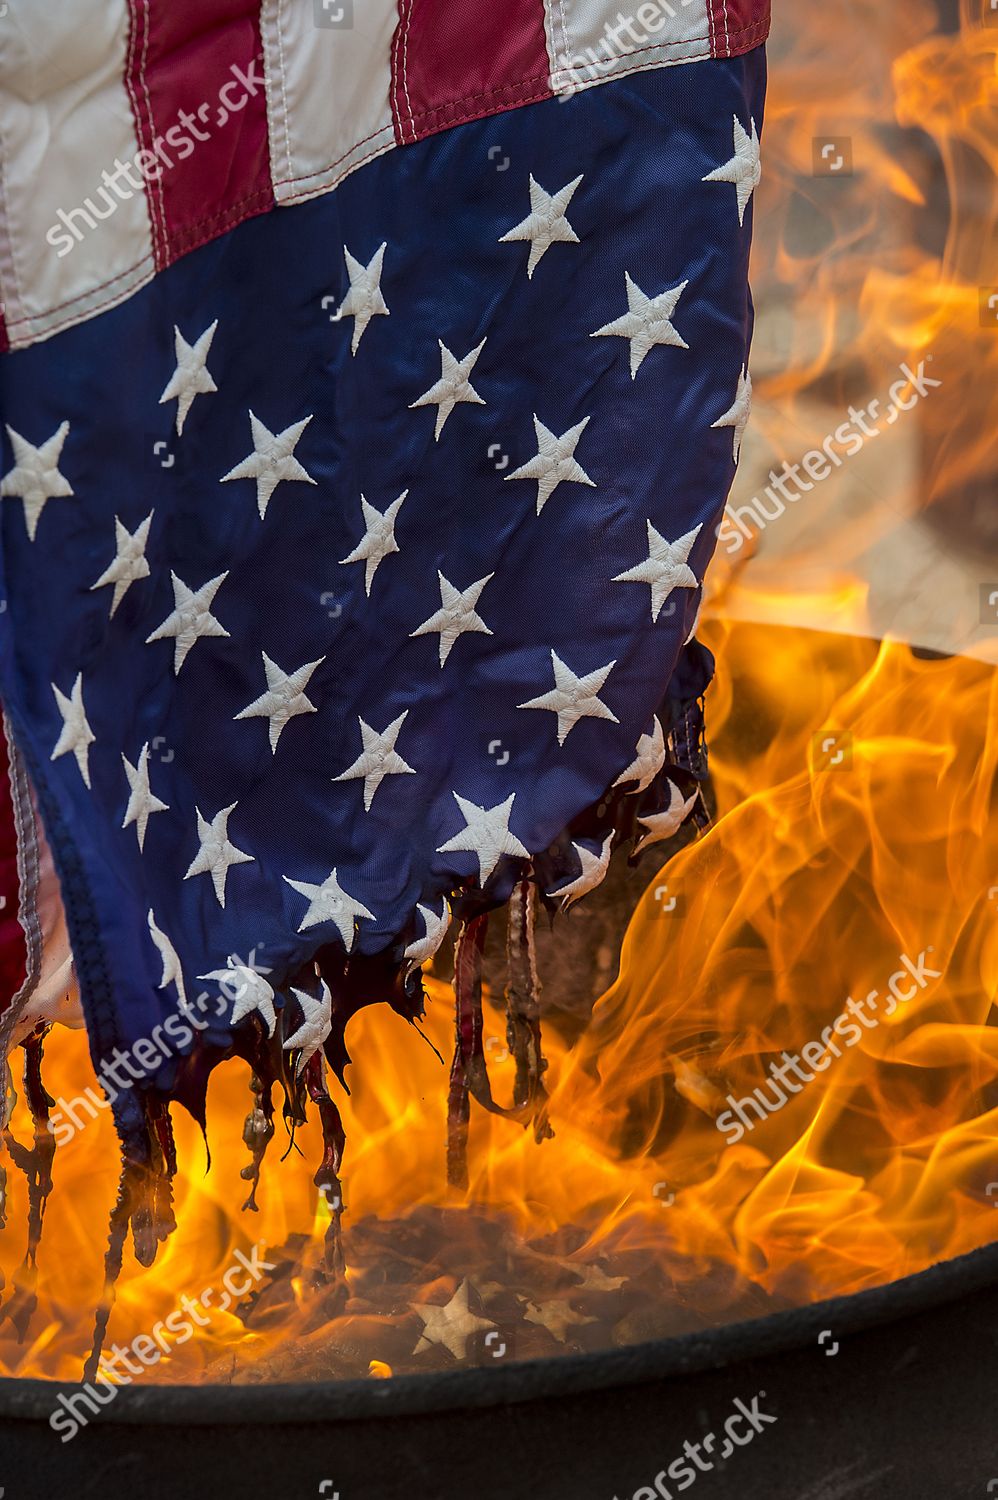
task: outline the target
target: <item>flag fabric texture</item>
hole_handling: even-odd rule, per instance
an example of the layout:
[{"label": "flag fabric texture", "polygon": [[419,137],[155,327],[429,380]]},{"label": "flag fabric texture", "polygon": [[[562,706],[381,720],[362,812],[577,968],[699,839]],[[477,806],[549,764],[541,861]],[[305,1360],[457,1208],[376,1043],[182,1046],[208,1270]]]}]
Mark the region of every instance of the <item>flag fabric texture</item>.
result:
[{"label": "flag fabric texture", "polygon": [[[702,814],[701,702],[713,664],[693,637],[704,577],[749,414],[749,248],[764,96],[767,7],[756,0],[652,0],[626,19],[600,0],[263,0],[68,0],[58,8],[17,0],[1,35],[3,356],[0,360],[0,689],[21,787],[21,874],[15,879],[13,802],[0,805],[0,871],[22,917],[0,908],[0,972],[9,993],[23,986],[36,929],[24,923],[28,778],[58,874],[94,1062],[128,1050],[142,1076],[113,1106],[131,1154],[148,1150],[143,1089],[190,1099],[196,1058],[217,1060],[252,1032],[343,1063],[345,1021],[360,999],[385,998],[406,1016],[419,1012],[418,973],[450,923],[502,903],[529,876],[542,899],[567,905],[599,884],[615,841],[646,848]],[[185,1014],[172,1051],[141,1046]]]}]

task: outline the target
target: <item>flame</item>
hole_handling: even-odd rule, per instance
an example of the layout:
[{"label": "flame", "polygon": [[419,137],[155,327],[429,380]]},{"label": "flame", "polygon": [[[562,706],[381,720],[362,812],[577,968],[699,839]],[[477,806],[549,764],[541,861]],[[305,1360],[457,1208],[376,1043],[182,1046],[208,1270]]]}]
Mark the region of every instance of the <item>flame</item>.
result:
[{"label": "flame", "polygon": [[[991,1241],[998,1231],[995,1135],[998,1124],[998,826],[991,815],[998,753],[998,683],[994,636],[948,609],[943,585],[885,622],[871,556],[902,577],[943,533],[914,528],[966,521],[967,496],[993,476],[997,339],[983,323],[982,289],[998,282],[996,102],[998,30],[966,5],[959,33],[934,33],[935,8],[918,0],[902,9],[857,4],[852,27],[831,11],[798,6],[774,37],[764,183],[756,213],[757,413],[734,498],[748,499],[756,472],[818,446],[850,402],[885,390],[900,364],[932,353],[944,384],[731,562],[719,555],[701,634],[720,662],[708,703],[717,822],[649,880],[622,935],[619,972],[583,1027],[564,1007],[544,1020],[553,1139],[541,1143],[510,1121],[473,1109],[466,1193],[446,1186],[446,1069],[394,1013],[372,1006],[350,1023],[351,1096],[337,1092],[349,1143],[344,1172],[348,1302],[325,1317],[313,1272],[330,1212],[311,1181],[322,1147],[313,1121],[281,1163],[278,1137],[264,1165],[257,1213],[239,1214],[248,1077],[237,1062],[215,1070],[208,1099],[211,1173],[197,1127],[177,1111],[176,1231],[148,1269],[127,1253],[108,1332],[110,1343],[148,1332],[189,1297],[204,1310],[205,1325],[146,1374],[149,1379],[301,1378],[302,1369],[340,1373],[348,1349],[356,1373],[379,1379],[419,1365],[411,1305],[446,1301],[466,1276],[483,1283],[497,1225],[506,1256],[525,1255],[541,1294],[565,1295],[566,1274],[606,1301],[650,1271],[685,1315],[722,1321],[883,1283]],[[8,1227],[0,1242],[5,1298],[18,1286],[38,1299],[25,1331],[0,1322],[0,1374],[78,1379],[102,1285],[104,1232],[117,1184],[117,1149],[108,1112],[58,1150],[37,1270],[22,1265],[28,1192],[20,1172],[8,1170]],[[885,996],[904,959],[935,974],[834,1056],[820,1073],[735,1139],[718,1125],[735,1102],[771,1085],[771,1065],[820,1041],[852,997]],[[266,1286],[251,1318],[219,1294],[235,1252],[259,1244],[291,1270]],[[45,1046],[47,1090],[69,1100],[94,1082],[83,1037],[56,1028]],[[501,1012],[486,995],[487,1056],[497,1098],[513,1094]],[[811,174],[815,139],[849,138],[855,172],[837,183]],[[453,999],[447,981],[430,976],[426,1036],[447,1056]],[[908,624],[922,642],[936,628],[971,654],[928,660],[899,639]],[[530,1320],[540,1353],[564,1347]],[[22,1102],[12,1129],[25,1142],[32,1129]],[[393,1295],[374,1295],[392,1256]],[[633,1338],[659,1325],[639,1316]]]}]

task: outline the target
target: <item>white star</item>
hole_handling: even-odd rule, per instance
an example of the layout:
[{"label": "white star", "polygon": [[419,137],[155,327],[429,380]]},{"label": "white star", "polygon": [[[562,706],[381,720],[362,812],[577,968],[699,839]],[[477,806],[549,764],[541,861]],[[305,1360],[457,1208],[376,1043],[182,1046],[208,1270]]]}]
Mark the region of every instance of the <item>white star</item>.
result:
[{"label": "white star", "polygon": [[63,720],[63,726],[50,759],[54,760],[69,752],[73,752],[85,786],[91,787],[88,760],[89,746],[96,740],[87,720],[82,697],[82,674],[78,672],[69,699],[55,685],[51,684],[58,708]]},{"label": "white star", "polygon": [[136,767],[122,754],[122,760],[130,788],[130,794],[122,826],[122,830],[134,822],[136,826],[139,847],[142,852],[149,817],[154,813],[169,810],[169,805],[159,799],[151,792],[148,769],[149,742],[142,746]]},{"label": "white star", "polygon": [[91,591],[113,584],[114,589],[108,618],[112,618],[117,608],[131,584],[150,575],[150,568],[145,556],[145,549],[154,512],[152,512],[141,522],[134,533],[130,533],[119,518],[115,515],[116,556],[95,583],[90,586]]},{"label": "white star", "polygon": [[267,717],[269,721],[269,740],[272,753],[276,753],[279,738],[290,719],[297,715],[316,712],[315,706],[306,695],[304,691],[313,673],[325,658],[306,663],[291,673],[286,673],[263,652],[261,652],[267,683],[267,691],[234,716],[235,721],[255,717]]},{"label": "white star", "polygon": [[700,622],[703,605],[702,596],[698,604],[692,627],[683,645],[688,646],[695,638]]},{"label": "white star", "polygon": [[527,217],[500,238],[500,243],[527,240],[532,242],[527,267],[528,279],[532,278],[535,268],[551,245],[556,242],[579,243],[579,239],[566,217],[567,208],[575,191],[583,179],[581,174],[553,195],[546,192],[531,175],[529,181],[531,212]]},{"label": "white star", "polygon": [[175,325],[174,329],[175,341],[176,368],[159,400],[159,405],[176,398],[178,402],[176,417],[176,431],[179,436],[182,432],[186,418],[197,394],[217,392],[217,387],[205,364],[218,323],[217,318],[200,336],[194,345],[190,345]]},{"label": "white star", "polygon": [[735,399],[727,411],[712,424],[712,428],[730,427],[734,429],[733,436],[733,453],[734,463],[738,462],[743,435],[749,421],[752,401],[752,381],[744,366],[739,377]]},{"label": "white star", "polygon": [[651,733],[641,735],[636,746],[635,758],[612,785],[615,787],[635,782],[629,795],[635,795],[645,790],[660,771],[665,762],[666,749],[663,730],[660,721],[655,716]]},{"label": "white star", "polygon": [[41,446],[35,447],[8,425],[6,429],[13,448],[14,466],[0,481],[0,496],[18,497],[23,500],[25,521],[29,539],[34,541],[40,516],[48,498],[73,496],[74,491],[59,470],[58,465],[64,442],[69,430],[69,423],[65,421]]},{"label": "white star", "polygon": [[234,1027],[247,1016],[256,1012],[265,1020],[269,1037],[274,1035],[276,1024],[274,1003],[275,991],[259,970],[241,962],[237,955],[229,955],[226,969],[214,971],[198,976],[201,980],[217,982],[225,998],[232,1000],[234,1004],[229,1020],[230,1027]]},{"label": "white star", "polygon": [[573,882],[547,894],[560,899],[563,912],[568,910],[576,901],[600,884],[604,878],[609,867],[613,835],[612,832],[605,837],[601,852],[598,856],[585,846],[572,842],[580,861],[581,873]]},{"label": "white star", "polygon": [[445,898],[442,913],[439,917],[428,907],[417,903],[417,910],[423,918],[424,926],[424,937],[415,939],[405,948],[403,956],[408,962],[410,973],[417,967],[428,962],[437,952],[445,937],[451,921],[451,909]]},{"label": "white star", "polygon": [[367,908],[347,894],[340,886],[335,867],[322,883],[316,884],[291,879],[285,875],[284,880],[296,891],[307,898],[309,902],[308,910],[298,928],[299,933],[325,922],[333,922],[338,930],[347,952],[351,952],[355,930],[355,918],[366,918],[374,920],[374,916]]},{"label": "white star", "polygon": [[292,987],[292,992],[298,1000],[303,1012],[303,1023],[283,1044],[284,1050],[301,1049],[301,1055],[295,1073],[300,1074],[314,1053],[319,1050],[332,1031],[331,1015],[332,997],[328,985],[322,980],[320,998],[316,999],[303,990]]},{"label": "white star", "polygon": [[211,606],[218,589],[228,576],[227,571],[210,580],[194,591],[171,571],[175,608],[163,623],[146,638],[146,644],[171,637],[175,639],[174,674],[178,674],[189,652],[198,639],[204,637],[229,637],[229,632],[225,630],[211,612]]},{"label": "white star", "polygon": [[490,635],[494,634],[477,613],[475,607],[484,588],[494,575],[490,573],[463,591],[457,590],[438,570],[438,576],[441,598],[441,608],[415,630],[410,633],[410,638],[430,633],[439,633],[439,661],[442,669],[453,646],[461,634],[468,632],[484,633]]},{"label": "white star", "polygon": [[567,1342],[570,1328],[595,1323],[595,1318],[576,1312],[566,1300],[553,1300],[545,1303],[528,1301],[523,1315],[525,1320],[537,1325],[546,1327],[556,1340],[563,1343]]},{"label": "white star", "polygon": [[647,583],[652,594],[650,602],[652,623],[656,623],[665,602],[676,588],[697,589],[700,582],[688,564],[689,555],[702,527],[702,523],[673,542],[666,541],[649,520],[646,522],[649,552],[648,559],[615,576],[612,581]]},{"label": "white star", "polygon": [[389,315],[389,310],[381,292],[380,283],[386,243],[383,242],[366,267],[344,246],[344,256],[350,283],[350,287],[333,320],[338,321],[346,316],[353,316],[355,320],[351,348],[352,355],[356,354],[361,338],[372,318],[378,315]]},{"label": "white star", "polygon": [[585,717],[599,718],[615,723],[619,722],[616,717],[597,696],[614,665],[615,660],[581,677],[577,675],[551,650],[555,687],[543,695],[517,705],[520,709],[541,709],[556,712],[558,720],[558,744],[563,745],[569,733],[579,720]]},{"label": "white star", "polygon": [[347,770],[332,779],[337,782],[364,777],[364,806],[366,811],[370,809],[375,794],[386,775],[417,774],[395,750],[395,743],[408,713],[407,709],[381,732],[375,731],[358,716],[364,751]]},{"label": "white star", "polygon": [[634,846],[634,855],[648,846],[672,837],[677,831],[692,810],[698,798],[699,790],[695,789],[691,796],[684,800],[679,788],[669,780],[669,805],[663,812],[639,818],[638,822],[644,826],[647,831]]},{"label": "white star", "polygon": [[444,424],[456,405],[463,402],[486,404],[484,400],[471,385],[469,377],[487,341],[483,339],[480,344],[462,359],[458,361],[442,342],[438,340],[441,356],[442,372],[440,380],[410,405],[410,409],[427,405],[434,405],[438,407],[435,430],[435,440],[439,440]]},{"label": "white star", "polygon": [[464,1279],[450,1300],[445,1306],[430,1304],[410,1304],[423,1323],[423,1331],[413,1353],[435,1345],[442,1345],[458,1360],[466,1358],[468,1338],[478,1330],[490,1329],[494,1326],[489,1320],[471,1314],[468,1303],[469,1281]]},{"label": "white star", "polygon": [[147,919],[150,934],[162,960],[162,977],[157,988],[164,989],[172,982],[176,987],[176,991],[181,1009],[185,1009],[187,1004],[183,974],[179,957],[169,938],[157,925],[153,911],[150,908]]},{"label": "white star", "polygon": [[465,819],[466,828],[438,848],[437,853],[467,851],[477,855],[479,862],[479,881],[483,886],[494,871],[502,854],[529,858],[529,852],[515,835],[510,832],[508,825],[515,794],[511,794],[504,802],[488,809],[479,806],[455,793],[454,797]]},{"label": "white star", "polygon": [[509,480],[529,479],[538,481],[537,514],[540,515],[546,502],[561,482],[579,483],[594,487],[594,482],[574,458],[574,451],[590,419],[587,417],[558,437],[543,425],[535,414],[533,418],[538,448],[536,456],[505,477]]},{"label": "white star", "polygon": [[229,841],[227,833],[228,819],[238,804],[234,803],[217,813],[209,823],[196,807],[198,837],[200,841],[200,849],[185,875],[185,880],[200,874],[210,873],[218,902],[221,907],[225,907],[227,871],[231,865],[254,861],[254,857],[240,850]]},{"label": "white star", "polygon": [[261,519],[265,517],[270,499],[278,484],[284,481],[317,483],[294,456],[294,449],[312,418],[312,414],[275,435],[249,410],[254,451],[222,477],[222,482],[248,478],[256,480],[258,508]]},{"label": "white star", "polygon": [[670,321],[688,281],[684,281],[676,287],[649,298],[631,278],[629,274],[625,273],[628,305],[628,312],[592,333],[590,337],[617,336],[630,340],[630,372],[633,380],[647,354],[655,345],[669,345],[685,349],[689,347]]},{"label": "white star", "polygon": [[364,535],[350,554],[339,562],[341,566],[363,560],[366,564],[365,575],[365,592],[369,598],[373,580],[379,564],[389,555],[400,551],[394,535],[394,524],[402,505],[408,494],[406,489],[388,507],[384,513],[378,511],[361,495],[362,512],[366,530]]},{"label": "white star", "polygon": [[733,142],[734,154],[730,160],[705,176],[703,182],[724,182],[736,185],[739,223],[743,223],[746,207],[761,179],[760,145],[755,122],[751,119],[751,136],[745,131],[738,118],[733,116]]}]

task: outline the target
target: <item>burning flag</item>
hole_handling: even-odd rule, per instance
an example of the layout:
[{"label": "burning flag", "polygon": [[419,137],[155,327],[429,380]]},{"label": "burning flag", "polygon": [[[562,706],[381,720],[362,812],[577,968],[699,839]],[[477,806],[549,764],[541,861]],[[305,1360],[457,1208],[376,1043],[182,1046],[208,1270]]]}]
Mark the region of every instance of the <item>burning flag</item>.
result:
[{"label": "burning flag", "polygon": [[[539,0],[453,6],[400,4],[201,7],[196,28],[166,3],[72,4],[54,14],[23,6],[5,25],[0,85],[9,100],[3,278],[0,690],[21,776],[29,778],[61,886],[93,1059],[109,1091],[127,1165],[109,1270],[129,1220],[143,1261],[170,1227],[171,1099],[202,1120],[209,1071],[233,1052],[250,1061],[257,1101],[246,1128],[256,1170],[272,1131],[272,1085],[284,1083],[289,1121],[317,1102],[327,1148],[317,1176],[338,1213],[343,1130],[326,1088],[323,1056],[343,1080],[346,1023],[361,1005],[383,1000],[410,1021],[423,1013],[420,971],[456,923],[457,1041],[450,1088],[450,1165],[460,1181],[470,1096],[494,1111],[480,1029],[480,961],[488,910],[510,903],[508,1031],[518,1070],[511,1116],[547,1133],[532,930],[537,905],[568,907],[600,883],[615,844],[641,850],[704,818],[702,704],[713,662],[694,638],[700,592],[750,411],[748,258],[762,123],[767,7],[756,0],[642,5],[629,20],[594,2],[567,16]],[[53,58],[51,93],[29,101],[16,82]]]}]

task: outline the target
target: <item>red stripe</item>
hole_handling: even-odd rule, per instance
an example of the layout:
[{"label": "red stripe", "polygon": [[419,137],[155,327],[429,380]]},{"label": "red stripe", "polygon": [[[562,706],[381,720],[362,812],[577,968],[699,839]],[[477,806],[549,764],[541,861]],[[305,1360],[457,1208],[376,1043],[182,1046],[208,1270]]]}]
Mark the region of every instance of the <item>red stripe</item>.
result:
[{"label": "red stripe", "polygon": [[542,0],[399,0],[400,19],[392,44],[392,109],[398,143],[411,142],[458,124],[537,99],[550,97],[548,54],[545,41]]},{"label": "red stripe", "polygon": [[707,0],[712,55],[716,57],[734,56],[746,52],[766,39],[770,24],[770,0]]},{"label": "red stripe", "polygon": [[146,181],[154,255],[159,269],[253,215],[273,207],[258,4],[251,0],[199,0],[198,6],[179,4],[174,0],[129,0],[131,23],[125,81],[130,95],[140,149],[149,154],[138,162]]},{"label": "red stripe", "polygon": [[27,955],[25,935],[18,918],[20,899],[17,863],[17,845],[6,741],[0,726],[0,1015],[4,1011],[12,998],[22,986],[26,977]]}]

